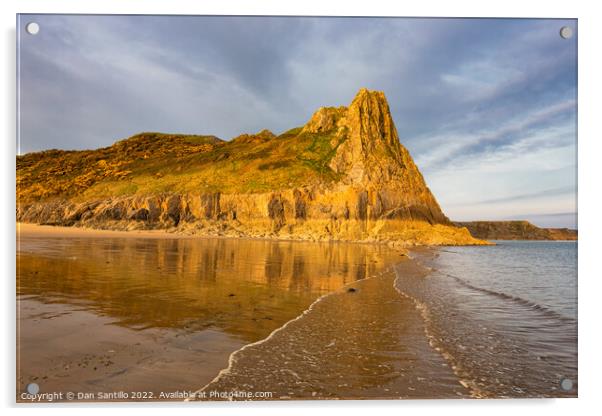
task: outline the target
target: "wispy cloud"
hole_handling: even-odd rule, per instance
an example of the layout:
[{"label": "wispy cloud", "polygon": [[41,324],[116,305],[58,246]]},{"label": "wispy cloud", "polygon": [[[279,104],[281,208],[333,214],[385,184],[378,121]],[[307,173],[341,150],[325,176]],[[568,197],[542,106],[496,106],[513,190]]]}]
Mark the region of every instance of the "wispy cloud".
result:
[{"label": "wispy cloud", "polygon": [[529,200],[548,197],[550,196],[567,195],[567,194],[571,196],[575,195],[575,186],[565,186],[562,187],[540,191],[522,194],[510,195],[510,196],[487,199],[473,201],[472,204],[495,204],[509,202]]},{"label": "wispy cloud", "polygon": [[[455,131],[433,136],[427,138],[428,148],[418,155],[419,164],[425,169],[444,169],[451,163],[459,163],[483,153],[487,154],[510,150],[523,151],[520,145],[552,146],[560,144],[575,144],[574,129],[574,121],[576,102],[573,98],[559,103],[555,103],[543,108],[536,108],[529,113],[518,114],[501,122],[495,127],[487,126],[477,131],[467,132],[456,127]],[[549,137],[559,130],[564,134],[560,137],[553,136],[551,141]],[[542,132],[550,133],[542,138]]]}]

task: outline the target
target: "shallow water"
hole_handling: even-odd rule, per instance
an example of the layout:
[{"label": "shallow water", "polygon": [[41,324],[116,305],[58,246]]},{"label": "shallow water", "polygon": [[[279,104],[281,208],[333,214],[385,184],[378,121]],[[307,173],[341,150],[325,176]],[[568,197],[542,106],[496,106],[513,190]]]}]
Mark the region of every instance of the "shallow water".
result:
[{"label": "shallow water", "polygon": [[[496,247],[459,247],[440,249],[434,257],[424,256],[419,260],[431,268],[431,272],[423,279],[406,278],[402,273],[398,273],[397,288],[414,299],[425,320],[431,344],[444,355],[453,366],[456,373],[476,397],[540,397],[573,396],[577,394],[577,242],[546,242],[498,241]],[[575,387],[569,391],[563,391],[559,385],[563,378],[571,379]]]}]

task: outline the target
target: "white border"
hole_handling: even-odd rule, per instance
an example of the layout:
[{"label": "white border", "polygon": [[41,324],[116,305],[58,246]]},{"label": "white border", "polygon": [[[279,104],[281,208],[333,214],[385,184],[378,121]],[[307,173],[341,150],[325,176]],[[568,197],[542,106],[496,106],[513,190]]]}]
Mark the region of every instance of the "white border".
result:
[{"label": "white border", "polygon": [[[15,13],[99,13],[154,14],[338,15],[357,16],[367,15],[467,17],[543,17],[578,18],[579,42],[579,259],[579,399],[549,400],[431,401],[379,402],[366,401],[223,404],[200,403],[175,409],[172,404],[153,404],[144,406],[144,413],[162,414],[166,411],[223,414],[243,411],[251,415],[324,413],[341,412],[352,415],[363,415],[374,406],[379,413],[390,414],[410,413],[469,414],[507,415],[518,411],[550,415],[559,415],[589,413],[599,406],[598,394],[599,378],[602,372],[600,364],[600,300],[601,290],[599,266],[596,262],[599,245],[596,239],[600,234],[599,218],[601,179],[600,142],[602,138],[599,125],[602,68],[600,60],[601,20],[594,7],[596,2],[556,1],[529,2],[522,0],[489,1],[457,0],[440,2],[427,0],[400,2],[381,0],[362,1],[350,0],[325,1],[321,0],[252,0],[212,1],[158,0],[4,0],[0,2],[2,33],[2,57],[1,61],[3,99],[0,103],[3,133],[2,193],[3,199],[1,206],[4,223],[1,256],[5,271],[2,277],[4,283],[2,317],[4,322],[0,346],[2,353],[0,392],[3,404],[11,414],[15,409],[14,337],[15,321],[15,255],[14,187],[16,142],[15,135],[15,27]],[[35,408],[20,406],[25,413],[37,411],[52,414],[82,412],[73,406],[55,405]],[[125,412],[139,406],[133,405],[87,406],[85,413]]]}]

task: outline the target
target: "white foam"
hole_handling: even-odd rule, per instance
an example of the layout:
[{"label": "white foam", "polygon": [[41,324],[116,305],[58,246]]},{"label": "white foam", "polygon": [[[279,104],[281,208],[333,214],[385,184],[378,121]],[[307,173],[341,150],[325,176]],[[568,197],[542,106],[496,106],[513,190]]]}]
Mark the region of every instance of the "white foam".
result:
[{"label": "white foam", "polygon": [[[397,284],[400,277],[395,268],[394,269],[396,277],[393,283],[394,289],[402,296],[412,301],[416,309],[420,314],[424,322],[424,331],[430,347],[445,359],[458,379],[459,383],[468,390],[472,398],[480,398],[487,397],[487,394],[477,387],[476,383],[473,382],[462,377],[460,370],[452,355],[445,350],[442,346],[438,344],[434,335],[429,330],[430,312],[426,303],[420,301],[414,297],[400,290]],[[414,257],[414,261],[422,268],[430,272],[432,269],[422,264]]]}]

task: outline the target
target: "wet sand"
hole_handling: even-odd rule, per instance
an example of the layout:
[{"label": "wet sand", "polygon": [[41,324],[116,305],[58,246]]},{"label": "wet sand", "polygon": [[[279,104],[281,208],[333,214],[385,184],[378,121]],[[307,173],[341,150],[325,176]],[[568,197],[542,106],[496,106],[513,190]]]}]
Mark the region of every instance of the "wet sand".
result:
[{"label": "wet sand", "polygon": [[[40,393],[60,392],[87,393],[127,393],[130,401],[134,393],[143,393],[147,399],[182,400],[181,397],[160,397],[162,391],[166,394],[190,390],[191,386],[189,380],[210,381],[227,363],[229,352],[242,347],[245,343],[222,332],[209,329],[192,333],[184,333],[169,329],[147,329],[143,331],[136,331],[113,324],[113,320],[75,307],[63,304],[47,304],[28,299],[19,299],[18,304],[17,390],[22,393],[30,382],[40,385]],[[18,394],[17,401],[29,402]]]}]

